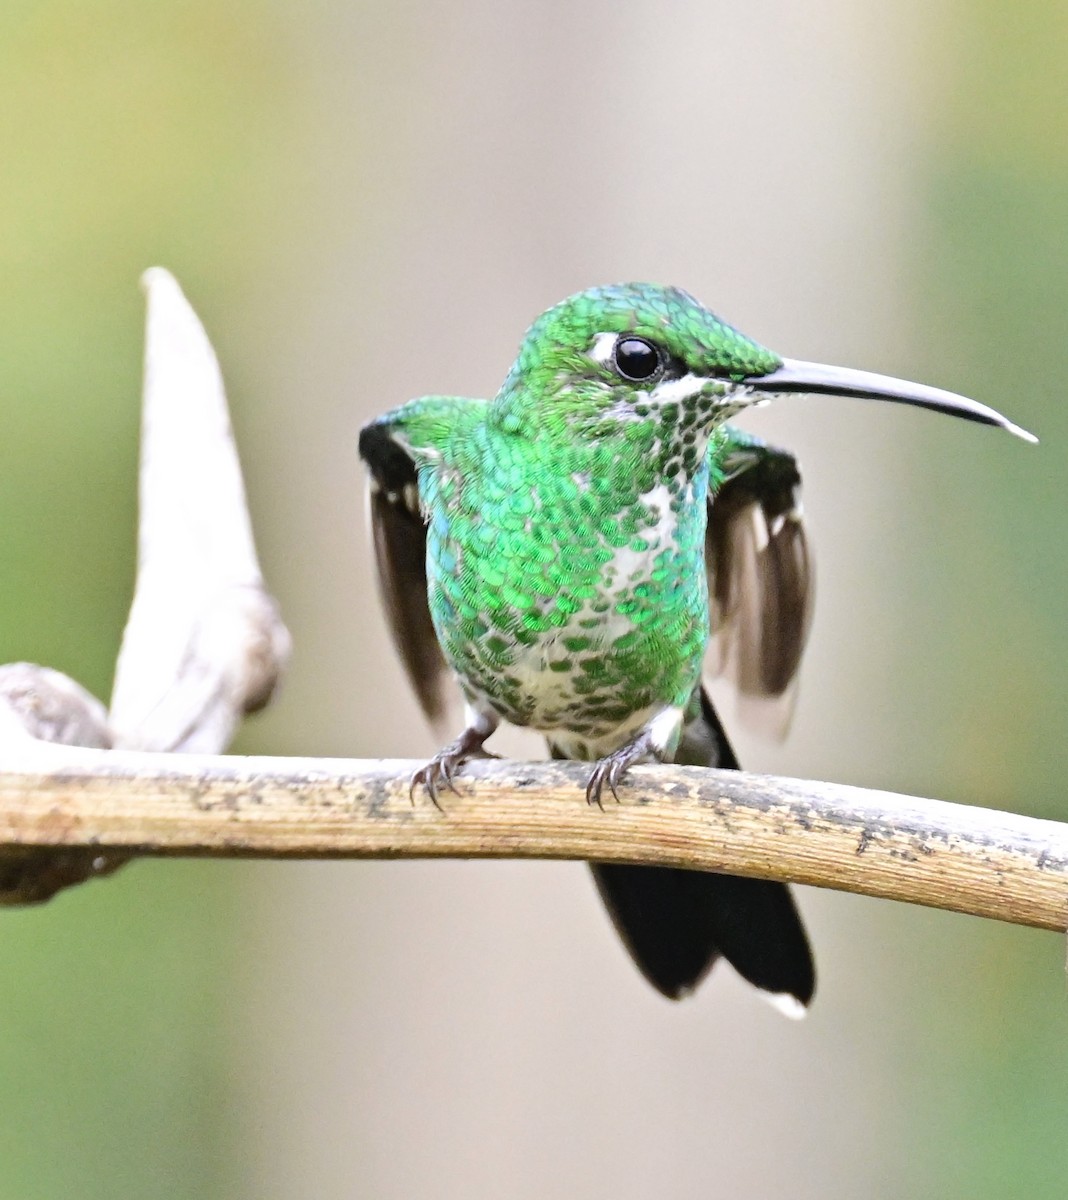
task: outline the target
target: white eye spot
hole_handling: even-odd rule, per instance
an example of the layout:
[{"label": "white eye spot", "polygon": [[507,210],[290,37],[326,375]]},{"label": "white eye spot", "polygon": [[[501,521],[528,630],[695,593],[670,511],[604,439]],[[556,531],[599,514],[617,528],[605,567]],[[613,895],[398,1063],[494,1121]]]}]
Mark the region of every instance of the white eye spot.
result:
[{"label": "white eye spot", "polygon": [[619,335],[612,332],[603,332],[596,335],[587,355],[595,362],[603,364],[611,360],[615,345]]}]

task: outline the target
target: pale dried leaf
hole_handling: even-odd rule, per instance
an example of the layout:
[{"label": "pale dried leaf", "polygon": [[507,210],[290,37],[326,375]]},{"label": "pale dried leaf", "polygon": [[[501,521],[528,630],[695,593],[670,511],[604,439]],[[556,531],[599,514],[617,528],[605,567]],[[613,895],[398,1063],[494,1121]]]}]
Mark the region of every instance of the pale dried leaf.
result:
[{"label": "pale dried leaf", "polygon": [[117,746],[140,749],[215,752],[224,750],[242,716],[266,703],[289,653],[289,636],[263,583],[255,551],[244,488],[218,363],[205,331],[171,274],[156,267],[143,277],[148,300],[141,462],[138,568],[134,599],[119,658],[111,707],[111,723]]}]

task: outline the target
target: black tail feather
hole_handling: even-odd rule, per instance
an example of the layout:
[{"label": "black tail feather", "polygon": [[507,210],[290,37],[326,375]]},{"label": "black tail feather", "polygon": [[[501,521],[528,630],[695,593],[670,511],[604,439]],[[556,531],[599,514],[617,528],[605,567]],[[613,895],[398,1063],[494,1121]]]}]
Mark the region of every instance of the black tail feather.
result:
[{"label": "black tail feather", "polygon": [[[769,993],[791,996],[806,1007],[815,990],[815,971],[810,947],[791,893],[784,883],[679,869],[611,864],[590,864],[597,886],[616,928],[644,977],[664,995],[675,1000],[693,991],[721,955],[751,984]],[[702,691],[702,719],[688,730],[675,761],[737,770],[738,763],[710,701]]]},{"label": "black tail feather", "polygon": [[806,1007],[815,989],[814,965],[807,940],[789,888],[776,882],[670,868],[591,863],[594,878],[616,928],[641,972],[658,991],[674,1000],[691,993],[721,955],[751,984],[769,993],[790,995]]}]

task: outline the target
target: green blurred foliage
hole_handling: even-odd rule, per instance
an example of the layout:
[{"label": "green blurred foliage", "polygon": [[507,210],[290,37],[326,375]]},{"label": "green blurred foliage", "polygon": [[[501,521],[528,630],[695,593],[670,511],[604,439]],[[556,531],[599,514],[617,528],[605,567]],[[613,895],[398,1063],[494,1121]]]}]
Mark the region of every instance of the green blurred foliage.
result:
[{"label": "green blurred foliage", "polygon": [[[979,458],[944,457],[926,464],[950,495],[978,468],[995,481],[1010,472],[1011,490],[994,485],[978,491],[979,505],[954,518],[947,509],[928,513],[945,553],[938,572],[959,597],[983,595],[982,622],[965,609],[949,629],[928,630],[915,647],[916,654],[934,653],[933,640],[951,639],[956,709],[929,717],[927,748],[939,747],[934,776],[950,781],[942,794],[1062,820],[1068,769],[1068,653],[1064,609],[1068,580],[1064,535],[1068,498],[1068,412],[1062,391],[1068,368],[1065,316],[1068,304],[1068,160],[1062,151],[1068,131],[1068,11],[1052,2],[958,7],[952,9],[931,58],[943,67],[932,99],[925,224],[917,241],[932,371],[936,368],[1012,415],[1042,439],[1023,467],[1010,465],[1012,447],[984,442]],[[924,1053],[934,1087],[917,1099],[915,1156],[925,1169],[910,1195],[1061,1197],[1068,1172],[1068,1037],[1062,1005],[1049,1005],[1051,973],[1063,969],[1064,941],[987,925],[970,933],[964,953],[947,925],[936,936],[940,986],[948,996]]]},{"label": "green blurred foliage", "polygon": [[207,865],[137,863],[107,886],[88,887],[62,896],[43,909],[4,912],[0,928],[0,1074],[7,1084],[0,1110],[0,1196],[24,1199],[69,1196],[85,1198],[225,1195],[235,1141],[226,1044],[227,968],[235,953],[230,912],[232,875]]},{"label": "green blurred foliage", "polygon": [[0,152],[6,169],[0,195],[0,407],[4,424],[0,501],[9,518],[0,529],[0,555],[7,583],[0,598],[0,657],[36,657],[71,673],[96,692],[106,692],[131,579],[142,315],[135,283],[144,268],[159,261],[175,270],[207,309],[247,282],[283,172],[273,140],[285,134],[283,39],[259,4],[13,3],[0,9]]}]

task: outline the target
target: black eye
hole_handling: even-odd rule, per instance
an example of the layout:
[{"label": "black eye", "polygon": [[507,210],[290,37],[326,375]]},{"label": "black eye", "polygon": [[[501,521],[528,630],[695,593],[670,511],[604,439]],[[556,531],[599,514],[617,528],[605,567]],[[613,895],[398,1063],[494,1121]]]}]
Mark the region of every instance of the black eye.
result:
[{"label": "black eye", "polygon": [[635,381],[645,381],[656,375],[661,366],[661,354],[654,345],[642,338],[628,336],[618,339],[614,348],[614,364],[619,374],[625,379]]}]

